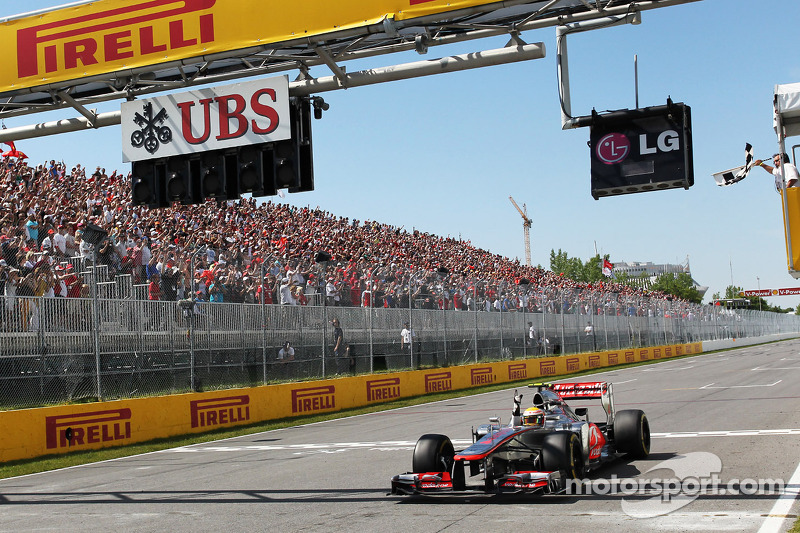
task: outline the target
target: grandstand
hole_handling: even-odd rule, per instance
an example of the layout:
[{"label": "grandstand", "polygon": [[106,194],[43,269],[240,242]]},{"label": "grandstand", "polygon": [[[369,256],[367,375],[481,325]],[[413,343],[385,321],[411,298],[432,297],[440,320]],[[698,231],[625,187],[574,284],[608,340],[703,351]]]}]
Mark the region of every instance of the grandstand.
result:
[{"label": "grandstand", "polygon": [[[414,231],[410,232],[380,222],[353,220],[309,207],[297,208],[270,202],[258,205],[254,199],[219,204],[212,201],[199,206],[176,206],[163,210],[151,210],[130,204],[129,179],[117,174],[105,175],[103,168],[89,173],[78,164],[71,171],[59,163],[31,168],[12,159],[4,164],[0,181],[5,214],[2,220],[2,258],[24,278],[30,271],[30,264],[41,265],[43,256],[51,266],[70,263],[83,276],[92,273],[94,247],[81,238],[88,225],[96,225],[108,232],[108,239],[97,246],[102,295],[117,298],[143,297],[154,272],[160,274],[161,300],[188,298],[193,279],[205,298],[213,281],[221,280],[222,302],[280,301],[280,282],[291,271],[304,294],[315,295],[319,289],[318,279],[333,279],[341,305],[362,306],[362,293],[368,289],[377,306],[396,307],[413,279],[417,288],[415,298],[433,297],[430,286],[433,281],[440,293],[435,306],[452,305],[454,293],[461,295],[477,286],[477,299],[496,298],[512,292],[516,280],[527,279],[536,287],[590,289],[585,285],[474,247],[468,242]],[[633,295],[663,296],[609,282],[592,290]],[[323,272],[313,258],[318,250],[332,255]],[[42,289],[59,294],[56,275]],[[438,279],[435,274],[440,269],[449,273],[446,280]],[[61,232],[67,246],[53,245]],[[511,304],[519,308],[520,302],[514,293]],[[465,297],[456,305],[465,306]]]},{"label": "grandstand", "polygon": [[[797,330],[791,317],[747,310],[735,315],[613,282],[586,284],[482,250],[467,241],[402,229],[375,221],[354,220],[310,207],[300,208],[252,199],[153,210],[130,203],[130,178],[55,162],[34,168],[9,157],[0,164],[0,200],[4,206],[0,227],[0,281],[3,306],[0,340],[0,406],[26,406],[88,398],[117,398],[247,385],[389,369],[437,367],[496,359],[688,342],[724,336],[742,336]],[[350,350],[345,357],[334,357],[330,344],[331,318],[340,319]],[[409,321],[418,338],[406,353],[399,340],[403,323]],[[293,361],[277,360],[276,349],[289,340],[298,353]],[[595,323],[593,339],[583,334],[587,321]]]}]

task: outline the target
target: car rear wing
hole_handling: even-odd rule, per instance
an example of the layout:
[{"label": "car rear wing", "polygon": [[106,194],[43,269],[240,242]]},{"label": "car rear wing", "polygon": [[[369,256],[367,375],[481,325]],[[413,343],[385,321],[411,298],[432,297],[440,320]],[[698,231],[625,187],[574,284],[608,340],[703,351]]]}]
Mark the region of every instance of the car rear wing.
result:
[{"label": "car rear wing", "polygon": [[602,399],[603,394],[608,390],[609,384],[606,382],[572,382],[570,383],[563,383],[553,384],[551,388],[556,392],[564,399]]},{"label": "car rear wing", "polygon": [[562,400],[579,399],[599,399],[607,417],[607,424],[613,425],[615,413],[612,384],[607,382],[569,382],[565,383],[536,383],[528,386],[539,390],[534,397],[534,405],[545,408],[549,405],[558,405]]}]

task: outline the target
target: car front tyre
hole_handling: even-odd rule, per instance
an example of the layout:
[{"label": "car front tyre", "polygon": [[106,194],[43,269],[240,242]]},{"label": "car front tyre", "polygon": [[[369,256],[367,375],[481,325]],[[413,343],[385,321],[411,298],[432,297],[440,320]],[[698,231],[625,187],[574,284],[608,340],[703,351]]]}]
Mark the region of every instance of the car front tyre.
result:
[{"label": "car front tyre", "polygon": [[416,445],[413,453],[412,468],[413,473],[441,472],[449,472],[452,470],[453,460],[455,453],[452,443],[447,436],[438,434],[425,434],[419,438]]}]

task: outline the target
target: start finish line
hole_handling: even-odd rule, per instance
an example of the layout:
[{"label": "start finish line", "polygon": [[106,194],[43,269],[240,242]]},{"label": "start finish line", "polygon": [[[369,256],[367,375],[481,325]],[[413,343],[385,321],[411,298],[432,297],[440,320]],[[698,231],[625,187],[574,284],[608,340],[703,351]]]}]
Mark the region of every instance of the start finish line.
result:
[{"label": "start finish line", "polygon": [[773,296],[796,295],[800,294],[800,287],[796,287],[792,288],[768,289],[748,290],[739,292],[739,297],[769,297]]}]

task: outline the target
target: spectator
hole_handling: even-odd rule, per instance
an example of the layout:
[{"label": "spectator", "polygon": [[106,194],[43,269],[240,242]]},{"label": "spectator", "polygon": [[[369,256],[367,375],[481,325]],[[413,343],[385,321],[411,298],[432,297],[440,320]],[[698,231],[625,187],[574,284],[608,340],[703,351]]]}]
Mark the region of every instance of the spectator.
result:
[{"label": "spectator", "polygon": [[281,281],[279,289],[280,293],[280,305],[297,305],[297,299],[293,291],[294,287],[293,281],[288,277],[284,277]]},{"label": "spectator", "polygon": [[343,331],[341,327],[338,318],[334,318],[332,321],[333,329],[333,355],[336,360],[337,369],[337,373],[344,373],[345,364],[344,360],[345,352],[345,345]]},{"label": "spectator", "polygon": [[409,323],[405,322],[400,334],[401,338],[401,348],[404,353],[410,353],[412,349],[412,343],[416,337],[416,333],[411,329]]},{"label": "spectator", "polygon": [[160,282],[160,276],[157,272],[152,274],[150,278],[150,282],[148,286],[148,300],[155,301],[161,300],[161,296],[162,290]]},{"label": "spectator", "polygon": [[293,361],[295,356],[295,349],[291,345],[289,341],[285,341],[281,349],[278,351],[277,358],[278,361],[284,363],[289,361]]},{"label": "spectator", "polygon": [[[19,285],[37,263],[42,244],[57,261],[81,255],[91,260],[93,249],[82,237],[83,228],[91,222],[109,231],[109,240],[98,249],[98,262],[109,265],[110,274],[132,272],[136,283],[149,282],[155,273],[161,274],[159,299],[184,297],[191,276],[200,281],[201,290],[208,291],[211,301],[256,302],[281,302],[281,281],[287,277],[294,281],[291,300],[303,305],[311,271],[329,305],[398,307],[409,308],[418,300],[425,309],[491,310],[497,301],[497,310],[510,311],[524,308],[531,311],[644,316],[662,312],[660,306],[643,306],[638,298],[647,296],[663,302],[665,295],[608,282],[592,287],[539,268],[529,267],[473,246],[469,241],[441,237],[370,221],[351,220],[313,207],[300,208],[268,202],[260,205],[253,199],[222,203],[209,202],[194,206],[175,205],[158,211],[130,204],[130,181],[100,168],[85,180],[85,165],[66,166],[55,161],[35,169],[23,164],[0,163],[0,200],[5,205],[0,220],[0,253],[10,269],[21,268]],[[73,262],[79,269],[55,271],[54,293],[64,294],[60,284],[66,283],[68,298],[80,295],[82,261]],[[170,280],[171,272],[163,276],[166,261],[171,258],[174,266],[188,264],[192,252],[204,247],[206,252],[196,259],[196,272],[184,271]],[[325,269],[314,261],[316,250],[337,250]],[[515,279],[531,279],[527,294],[517,295],[508,289]],[[443,269],[451,272],[441,281],[434,273]],[[71,179],[64,179],[68,168]]]}]

